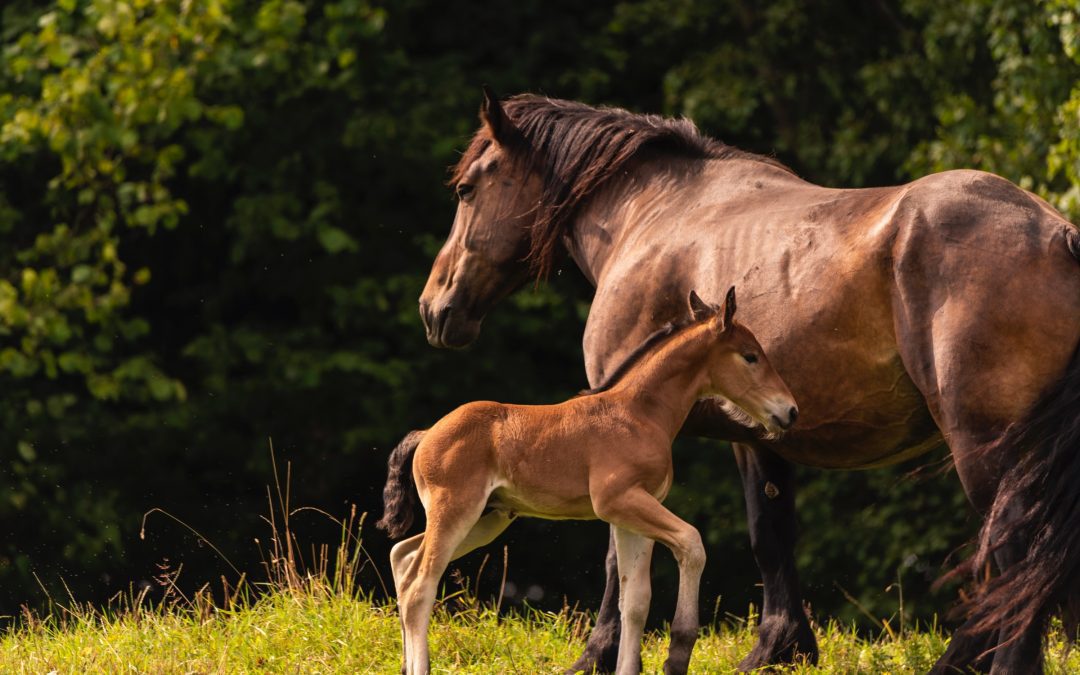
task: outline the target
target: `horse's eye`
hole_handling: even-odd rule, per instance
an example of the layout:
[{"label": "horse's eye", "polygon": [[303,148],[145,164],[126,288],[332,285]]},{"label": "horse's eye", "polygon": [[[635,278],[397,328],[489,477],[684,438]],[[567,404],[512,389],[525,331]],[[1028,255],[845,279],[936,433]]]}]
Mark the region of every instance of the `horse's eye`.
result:
[{"label": "horse's eye", "polygon": [[472,193],[474,189],[473,185],[461,183],[457,185],[456,190],[457,197],[460,199],[465,199],[468,195]]},{"label": "horse's eye", "polygon": [[747,353],[743,355],[744,360],[749,364],[754,364],[758,362],[758,356],[752,353]]}]

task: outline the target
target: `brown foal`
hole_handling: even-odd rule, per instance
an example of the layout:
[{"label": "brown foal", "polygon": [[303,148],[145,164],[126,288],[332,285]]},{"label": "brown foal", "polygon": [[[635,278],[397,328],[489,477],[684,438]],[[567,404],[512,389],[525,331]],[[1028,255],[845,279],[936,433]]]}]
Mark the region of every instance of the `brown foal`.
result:
[{"label": "brown foal", "polygon": [[478,401],[461,406],[426,431],[410,433],[393,452],[384,496],[386,513],[378,525],[397,538],[411,525],[415,487],[427,515],[427,530],[395,545],[390,555],[403,631],[403,673],[429,673],[427,632],[438,583],[450,561],[492,541],[519,515],[551,519],[599,519],[612,524],[617,548],[622,623],[616,673],[639,673],[640,645],[651,596],[649,572],[653,543],[658,540],[672,551],[679,565],[679,590],[665,673],[685,673],[698,630],[698,586],[706,555],[698,531],[661,505],[672,483],[671,443],[697,400],[709,395],[747,425],[764,427],[767,433],[779,434],[793,424],[798,414],[791,392],[770,365],[753,333],[733,320],[736,305],[733,287],[721,308],[705,304],[692,290],[689,296],[690,317],[680,326],[670,324],[648,338],[603,384],[561,404],[527,406]]}]

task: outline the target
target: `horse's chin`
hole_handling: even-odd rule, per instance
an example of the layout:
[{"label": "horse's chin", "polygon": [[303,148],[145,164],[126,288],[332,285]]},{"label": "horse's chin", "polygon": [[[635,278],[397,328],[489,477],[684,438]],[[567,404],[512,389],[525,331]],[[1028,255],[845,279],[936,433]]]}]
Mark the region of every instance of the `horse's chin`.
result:
[{"label": "horse's chin", "polygon": [[463,320],[456,320],[452,317],[449,317],[438,325],[429,327],[427,331],[427,339],[430,345],[437,348],[458,350],[466,348],[473,344],[479,336],[481,324],[480,320],[467,319]]}]

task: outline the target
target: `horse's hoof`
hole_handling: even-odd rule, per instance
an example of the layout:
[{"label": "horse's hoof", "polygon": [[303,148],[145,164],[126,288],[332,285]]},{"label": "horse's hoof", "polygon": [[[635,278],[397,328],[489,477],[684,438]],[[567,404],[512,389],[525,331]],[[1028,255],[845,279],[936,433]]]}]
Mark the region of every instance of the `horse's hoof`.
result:
[{"label": "horse's hoof", "polygon": [[614,673],[617,661],[618,649],[617,644],[605,647],[594,647],[590,643],[577,661],[564,671],[564,675],[574,675],[581,673],[588,675],[595,673],[600,674]]},{"label": "horse's hoof", "polygon": [[758,640],[750,654],[738,664],[738,672],[749,672],[770,666],[794,663],[800,661],[813,665],[817,664],[819,652],[815,636],[807,622],[784,622],[768,621],[761,624],[758,633]]}]

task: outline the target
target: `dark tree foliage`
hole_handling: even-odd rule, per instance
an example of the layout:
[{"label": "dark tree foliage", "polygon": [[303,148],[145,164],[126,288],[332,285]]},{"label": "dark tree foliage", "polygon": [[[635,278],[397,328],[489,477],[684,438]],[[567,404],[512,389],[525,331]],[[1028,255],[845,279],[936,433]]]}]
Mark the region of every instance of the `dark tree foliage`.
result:
[{"label": "dark tree foliage", "polygon": [[[775,155],[811,180],[838,186],[884,184],[959,165],[994,170],[1042,194],[1076,217],[1080,174],[1080,20],[1069,2],[880,0],[873,2],[638,0],[623,2],[252,1],[16,0],[0,7],[0,317],[0,615],[46,600],[34,574],[54,596],[98,601],[153,579],[161,564],[183,568],[181,583],[191,587],[238,573],[188,528],[155,513],[140,540],[141,515],[157,506],[206,536],[237,568],[258,577],[271,472],[270,438],[281,470],[290,465],[291,507],[310,505],[341,517],[353,506],[376,515],[388,452],[408,430],[429,424],[459,403],[481,397],[530,403],[563,399],[584,386],[580,341],[591,289],[566,262],[545,286],[526,288],[495,310],[472,350],[442,353],[426,345],[415,304],[431,261],[454,216],[445,174],[476,126],[481,83],[505,94],[526,91],[693,118],[706,132],[746,149]],[[975,521],[940,453],[897,469],[860,473],[802,472],[800,568],[815,612],[861,619],[845,591],[877,618],[893,615],[902,583],[908,619],[943,610],[952,596],[928,591],[946,556],[969,537]],[[724,444],[686,441],[677,446],[678,480],[670,504],[702,528],[711,549],[705,591],[725,611],[742,614],[759,596],[735,467]],[[511,582],[541,605],[595,601],[602,585],[603,525],[517,523],[507,536]],[[304,545],[337,541],[338,526],[310,509],[291,520]],[[386,538],[366,526],[364,544],[385,575]],[[670,587],[675,568],[660,555],[656,574]],[[480,591],[495,591],[498,561],[479,581]],[[483,552],[460,561],[466,576],[477,573]],[[382,592],[370,565],[363,584]]]}]

